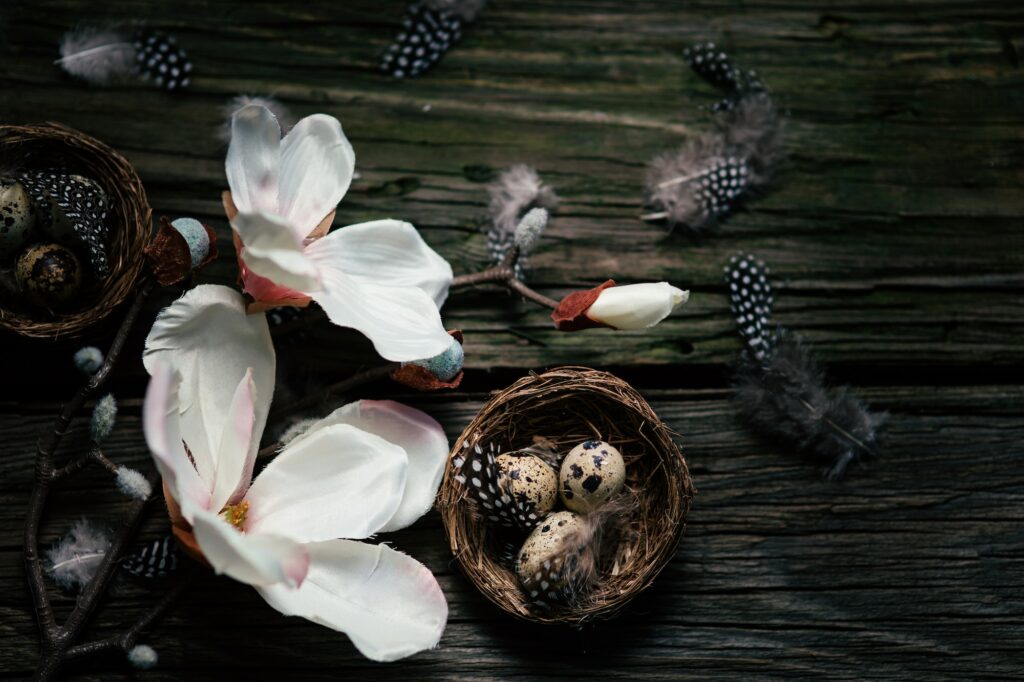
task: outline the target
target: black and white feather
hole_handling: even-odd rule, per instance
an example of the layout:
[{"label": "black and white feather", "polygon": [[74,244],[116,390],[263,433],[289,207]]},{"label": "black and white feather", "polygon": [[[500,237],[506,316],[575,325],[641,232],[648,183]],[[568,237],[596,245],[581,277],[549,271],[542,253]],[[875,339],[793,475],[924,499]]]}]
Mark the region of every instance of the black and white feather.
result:
[{"label": "black and white feather", "polygon": [[783,156],[783,123],[772,99],[753,72],[742,72],[730,63],[725,54],[714,50],[712,44],[692,48],[688,57],[696,72],[709,82],[729,92],[729,106],[715,107],[715,129],[689,140],[676,150],[658,155],[649,164],[645,185],[645,203],[652,211],[642,218],[646,220],[663,220],[671,227],[682,226],[693,234],[708,231],[741,207],[748,198],[764,190],[772,179]]},{"label": "black and white feather", "polygon": [[742,69],[735,65],[725,52],[721,50],[712,42],[696,44],[684,50],[683,56],[695,74],[724,93],[726,97],[710,107],[712,111],[725,111],[731,109],[745,94],[762,92],[767,89],[755,71]]},{"label": "black and white feather", "polygon": [[780,327],[770,328],[770,318],[773,296],[767,268],[751,255],[735,256],[725,268],[733,313],[746,346],[736,373],[734,399],[741,417],[756,431],[774,438],[785,445],[826,463],[825,475],[830,479],[842,478],[850,465],[877,455],[877,433],[886,418],[884,414],[872,412],[848,387],[833,388],[828,386],[822,369],[796,335]]},{"label": "black and white feather", "polygon": [[[501,172],[495,181],[487,187],[490,198],[488,209],[489,219],[484,229],[490,260],[497,265],[516,242],[516,230],[523,218],[534,208],[543,208],[550,214],[558,207],[560,199],[553,189],[542,181],[535,169],[525,164],[517,164]],[[516,262],[516,275],[521,278],[528,267],[528,259],[524,253]]]},{"label": "black and white feather", "polygon": [[459,11],[471,9],[471,5],[482,6],[483,2],[467,2],[432,0],[422,0],[408,5],[402,24],[402,28],[391,45],[387,49],[381,59],[380,68],[395,79],[418,76],[439,62],[446,52],[461,38],[464,25],[475,17],[479,7],[472,11]]},{"label": "black and white feather", "polygon": [[94,180],[56,169],[28,170],[18,178],[32,199],[38,213],[38,221],[43,231],[56,241],[86,254],[96,275],[102,278],[109,273],[109,264],[107,250],[110,228],[106,221],[109,205],[109,201],[104,191]]},{"label": "black and white feather", "polygon": [[70,75],[96,85],[104,85],[130,81],[134,79],[147,81],[160,88],[170,91],[186,88],[190,83],[193,66],[185,51],[177,45],[175,38],[158,31],[138,26],[104,25],[78,27],[64,34],[60,46],[61,58],[55,61]]},{"label": "black and white feather", "polygon": [[121,566],[126,572],[135,577],[143,579],[159,579],[167,576],[177,569],[179,557],[179,551],[173,536],[169,535],[162,538],[141,545],[131,554],[122,560]]},{"label": "black and white feather", "polygon": [[490,523],[510,528],[529,530],[535,526],[542,516],[527,499],[515,496],[504,486],[500,483],[496,461],[498,450],[493,442],[485,445],[477,441],[471,443],[468,439],[462,442],[461,453],[451,461],[455,471],[455,480],[464,487],[470,500],[474,503],[480,516]]},{"label": "black and white feather", "polygon": [[58,586],[66,590],[79,590],[91,581],[107,553],[111,543],[109,530],[82,518],[74,523],[68,534],[56,543],[46,554],[45,567],[47,572]]},{"label": "black and white feather", "polygon": [[136,52],[137,75],[158,87],[169,91],[182,90],[190,85],[193,66],[186,53],[177,43],[174,37],[155,30],[139,29],[134,36],[134,45]]}]

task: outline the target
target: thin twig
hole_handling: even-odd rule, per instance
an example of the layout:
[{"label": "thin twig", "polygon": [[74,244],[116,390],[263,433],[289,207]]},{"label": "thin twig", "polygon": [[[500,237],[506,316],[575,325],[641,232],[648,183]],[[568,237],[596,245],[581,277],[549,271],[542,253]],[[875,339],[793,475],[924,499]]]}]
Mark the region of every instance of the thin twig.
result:
[{"label": "thin twig", "polygon": [[70,647],[65,654],[68,659],[80,658],[112,650],[120,650],[126,653],[134,647],[142,633],[167,612],[170,608],[187,590],[193,582],[196,575],[196,568],[191,565],[180,569],[185,571],[184,575],[178,577],[172,587],[153,607],[136,621],[132,626],[122,633],[104,639],[80,644]]},{"label": "thin twig", "polygon": [[544,307],[557,308],[558,302],[535,291],[515,275],[515,265],[519,258],[521,252],[517,246],[513,246],[506,254],[500,263],[483,271],[459,276],[454,278],[450,288],[456,288],[490,283],[499,284]]},{"label": "thin twig", "polygon": [[97,446],[86,454],[64,466],[53,470],[52,477],[55,480],[59,480],[80,470],[90,463],[95,463],[100,465],[109,472],[115,475],[118,473],[119,467],[102,453],[102,452]]}]

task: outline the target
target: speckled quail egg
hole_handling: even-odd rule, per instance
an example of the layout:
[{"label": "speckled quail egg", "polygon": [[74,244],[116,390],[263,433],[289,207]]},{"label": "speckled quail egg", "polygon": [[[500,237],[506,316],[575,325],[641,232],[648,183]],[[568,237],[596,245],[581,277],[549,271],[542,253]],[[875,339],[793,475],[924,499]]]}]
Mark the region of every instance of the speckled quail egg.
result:
[{"label": "speckled quail egg", "polygon": [[17,181],[0,179],[0,261],[9,262],[28,245],[33,236],[36,220],[36,211],[23,185]]},{"label": "speckled quail egg", "polygon": [[568,509],[581,513],[590,512],[621,491],[625,482],[625,464],[621,454],[617,449],[606,442],[597,440],[588,440],[574,447],[562,462],[559,478],[561,485],[560,493],[562,501]]},{"label": "speckled quail egg", "polygon": [[72,251],[58,244],[49,243],[32,246],[19,256],[15,265],[15,276],[23,294],[28,301],[38,306],[49,308],[63,306],[73,300],[80,290],[82,278],[82,267],[79,260]]},{"label": "speckled quail egg", "polygon": [[554,508],[558,494],[558,484],[557,477],[553,469],[539,457],[525,452],[515,452],[499,455],[496,460],[499,486],[510,494],[515,502],[528,505],[538,517]]},{"label": "speckled quail egg", "polygon": [[525,541],[516,558],[515,571],[520,584],[532,599],[558,599],[566,580],[566,565],[578,560],[571,537],[575,533],[582,531],[583,521],[581,516],[569,511],[558,511],[550,514],[539,523]]}]

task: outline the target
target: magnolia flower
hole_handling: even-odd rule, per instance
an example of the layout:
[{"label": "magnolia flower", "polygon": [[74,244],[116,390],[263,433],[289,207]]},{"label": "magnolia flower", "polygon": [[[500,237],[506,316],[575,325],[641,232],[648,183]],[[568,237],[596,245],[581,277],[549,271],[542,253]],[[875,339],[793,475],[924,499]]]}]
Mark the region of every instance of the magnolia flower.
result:
[{"label": "magnolia flower", "polygon": [[296,615],[345,633],[365,656],[380,661],[395,660],[436,645],[447,621],[447,603],[432,573],[419,562],[384,545],[358,542],[376,533],[407,527],[431,507],[449,450],[442,428],[425,413],[390,401],[363,401],[346,405],[295,437],[254,479],[253,469],[274,386],[275,359],[265,315],[247,315],[242,295],[226,287],[200,285],[160,313],[145,344],[144,364],[151,375],[143,412],[146,440],[162,477],[176,536],[190,554],[201,557],[217,572],[254,586],[269,604],[286,615]]},{"label": "magnolia flower", "polygon": [[407,361],[431,357],[446,350],[451,343],[438,314],[453,278],[451,266],[425,243],[412,224],[395,220],[381,220],[348,226],[327,234],[336,208],[353,178],[355,155],[337,119],[320,113],[300,120],[282,140],[278,120],[264,106],[250,105],[240,108],[232,118],[232,136],[225,164],[230,191],[224,197],[225,208],[234,231],[244,291],[255,300],[250,312],[280,305],[306,305],[313,299],[336,325],[354,328],[369,337],[379,354],[388,360]]},{"label": "magnolia flower", "polygon": [[664,282],[615,286],[614,281],[610,280],[591,290],[571,293],[562,300],[552,315],[558,329],[565,331],[573,331],[590,327],[604,326],[620,330],[637,330],[654,326],[663,320],[678,307],[687,302],[690,293]]}]

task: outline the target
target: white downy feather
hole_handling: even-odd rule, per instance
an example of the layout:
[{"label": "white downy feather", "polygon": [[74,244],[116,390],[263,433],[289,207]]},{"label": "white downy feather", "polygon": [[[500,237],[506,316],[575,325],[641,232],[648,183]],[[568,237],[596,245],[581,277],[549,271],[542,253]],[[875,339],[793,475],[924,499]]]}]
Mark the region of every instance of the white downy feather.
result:
[{"label": "white downy feather", "polygon": [[86,27],[74,28],[63,35],[60,46],[61,59],[54,61],[71,75],[97,85],[101,85],[125,79],[133,75],[136,64],[136,51],[131,33],[123,28],[110,26],[94,27]]},{"label": "white downy feather", "polygon": [[69,533],[51,548],[46,555],[46,570],[59,586],[67,590],[83,587],[92,579],[110,546],[110,532],[82,518],[74,524]]}]

